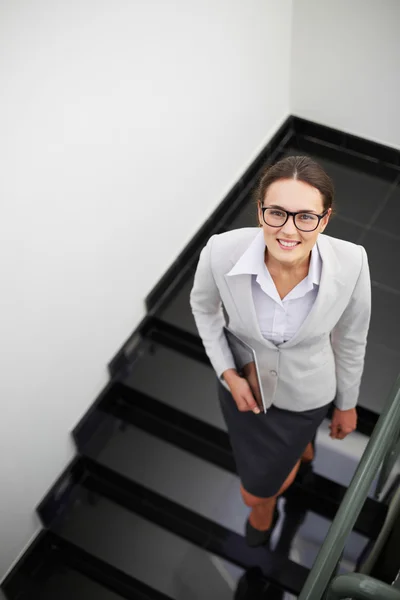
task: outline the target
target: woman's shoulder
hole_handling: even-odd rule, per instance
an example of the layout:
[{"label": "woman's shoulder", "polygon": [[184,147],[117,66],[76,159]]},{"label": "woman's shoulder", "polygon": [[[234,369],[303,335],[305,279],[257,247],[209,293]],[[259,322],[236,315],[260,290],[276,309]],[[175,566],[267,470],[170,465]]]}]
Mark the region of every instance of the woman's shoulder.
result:
[{"label": "woman's shoulder", "polygon": [[245,246],[252,242],[255,237],[260,233],[261,229],[257,227],[245,227],[247,228],[234,229],[220,234],[216,234],[212,236],[214,248],[225,248],[239,244]]},{"label": "woman's shoulder", "polygon": [[217,265],[225,270],[233,266],[240,257],[247,249],[262,230],[257,227],[236,229],[219,234],[212,235],[208,243],[211,254],[211,259],[214,266]]},{"label": "woman's shoulder", "polygon": [[321,251],[321,244],[325,249],[328,248],[333,252],[340,265],[346,265],[348,268],[352,266],[356,269],[360,268],[366,256],[366,253],[364,247],[355,243],[329,236],[330,235],[320,234],[319,239],[319,247]]},{"label": "woman's shoulder", "polygon": [[350,255],[353,254],[359,254],[361,246],[355,243],[349,241],[334,237],[324,234],[320,234],[320,238],[330,245],[333,249],[339,252],[346,253]]}]

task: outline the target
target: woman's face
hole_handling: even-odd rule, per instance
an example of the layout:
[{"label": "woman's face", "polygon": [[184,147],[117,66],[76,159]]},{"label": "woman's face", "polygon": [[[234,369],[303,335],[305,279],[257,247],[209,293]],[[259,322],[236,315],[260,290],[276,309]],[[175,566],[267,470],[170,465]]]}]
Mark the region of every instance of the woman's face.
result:
[{"label": "woman's face", "polygon": [[[268,250],[268,255],[286,266],[296,266],[307,260],[320,232],[323,232],[328,223],[331,211],[321,220],[316,230],[309,232],[300,231],[295,226],[291,215],[283,227],[273,227],[268,225],[263,221],[262,212],[259,207],[259,221],[263,227],[265,243]],[[291,179],[283,179],[275,182],[269,186],[265,196],[263,206],[283,209],[292,212],[306,211],[320,215],[324,212],[322,196],[319,190],[304,182]],[[282,241],[291,245],[284,247]],[[295,246],[289,243],[296,242]]]}]

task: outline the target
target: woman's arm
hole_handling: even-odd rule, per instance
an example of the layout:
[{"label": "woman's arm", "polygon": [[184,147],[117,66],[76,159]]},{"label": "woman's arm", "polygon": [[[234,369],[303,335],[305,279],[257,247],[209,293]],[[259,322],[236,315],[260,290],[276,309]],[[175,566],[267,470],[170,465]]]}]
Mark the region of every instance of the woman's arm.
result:
[{"label": "woman's arm", "polygon": [[201,338],[207,354],[213,367],[219,378],[225,378],[226,382],[230,389],[239,410],[244,411],[252,410],[256,413],[260,413],[250,388],[246,380],[238,375],[233,357],[224,333],[225,319],[223,314],[221,298],[213,275],[211,261],[212,246],[215,236],[212,236],[201,253],[194,280],[194,284],[190,296],[191,309]]},{"label": "woman's arm", "polygon": [[364,248],[360,246],[361,256],[361,267],[358,279],[349,303],[337,324],[331,333],[331,342],[335,357],[337,385],[337,392],[334,405],[341,411],[345,411],[355,407],[358,399],[360,384],[364,366],[365,352],[371,312],[371,286],[367,255]]},{"label": "woman's arm", "polygon": [[201,252],[197,268],[194,279],[194,284],[190,294],[190,304],[197,328],[208,356],[213,367],[219,378],[227,369],[235,369],[235,363],[224,333],[225,319],[223,314],[221,298],[212,272],[211,259],[212,247],[215,236],[212,236]]}]

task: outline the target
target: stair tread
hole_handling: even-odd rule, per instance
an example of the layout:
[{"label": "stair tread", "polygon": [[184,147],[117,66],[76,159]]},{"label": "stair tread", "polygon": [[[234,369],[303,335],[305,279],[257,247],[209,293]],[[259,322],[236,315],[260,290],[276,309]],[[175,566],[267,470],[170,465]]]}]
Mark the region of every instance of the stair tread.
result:
[{"label": "stair tread", "polygon": [[[184,589],[196,589],[198,598],[207,598],[205,585],[217,591],[219,598],[232,599],[232,586],[242,573],[241,569],[149,521],[79,484],[76,491],[74,504],[70,504],[52,528],[54,532],[116,568],[173,598],[180,598]],[[221,570],[230,573],[225,578],[221,576]],[[200,594],[204,587],[204,595]]]},{"label": "stair tread", "polygon": [[[40,533],[24,554],[18,564],[5,579],[2,586],[7,596],[0,597],[27,600],[52,600],[56,598],[62,600],[139,600],[172,600],[170,596],[165,595],[135,578],[124,573],[70,541],[58,535],[50,529],[54,519],[47,523],[48,512],[44,519],[46,526]],[[79,501],[75,485],[69,483],[69,475],[77,476],[78,461],[73,462],[64,472],[65,480],[75,500]]]},{"label": "stair tread", "polygon": [[190,293],[193,283],[194,275],[190,274],[189,278],[187,279],[169,302],[158,312],[158,316],[168,323],[169,323],[191,333],[197,335],[197,329],[191,310],[189,300]]},{"label": "stair tread", "polygon": [[[150,434],[134,426],[121,422],[111,415],[104,415],[114,433],[100,449],[96,439],[85,448],[85,455],[125,478],[127,482],[121,481],[122,488],[134,482],[226,528],[242,536],[248,511],[241,498],[239,480],[237,476],[176,446]],[[291,550],[296,553],[296,562],[308,568],[313,564],[319,548],[330,526],[330,520],[307,509],[303,505],[297,512],[301,525],[299,530],[294,530],[291,535]],[[353,532],[349,537],[344,554],[350,560],[354,560],[361,552],[366,542],[365,538]],[[284,510],[278,529],[285,527]],[[293,522],[293,506],[296,502],[296,498],[291,504],[291,518]],[[308,541],[307,549],[302,542],[305,537]],[[286,526],[286,538],[291,533]],[[132,460],[132,456],[140,457],[140,460]],[[278,541],[275,533],[273,541]]]},{"label": "stair tread", "polygon": [[143,345],[145,350],[124,382],[127,386],[146,394],[205,422],[226,431],[226,426],[219,407],[217,395],[217,379],[213,370],[207,365],[199,362],[179,352],[158,344],[147,343]]},{"label": "stair tread", "polygon": [[[168,442],[150,434],[143,430],[127,423],[122,428],[120,420],[113,416],[105,414],[104,418],[108,420],[108,428],[113,430],[113,434],[105,445],[99,448],[95,439],[84,449],[86,455],[123,476],[157,492],[170,499],[210,519],[216,520],[221,524],[238,533],[243,535],[243,525],[248,512],[240,499],[239,481],[237,476]],[[230,513],[225,510],[224,501],[228,494],[232,505]],[[133,461],[132,457],[140,457]]]},{"label": "stair tread", "polygon": [[57,597],[57,600],[88,600],[92,599],[101,600],[124,600],[124,598],[74,570],[64,566],[59,566],[38,589],[35,589],[32,595],[32,600],[53,600]]}]

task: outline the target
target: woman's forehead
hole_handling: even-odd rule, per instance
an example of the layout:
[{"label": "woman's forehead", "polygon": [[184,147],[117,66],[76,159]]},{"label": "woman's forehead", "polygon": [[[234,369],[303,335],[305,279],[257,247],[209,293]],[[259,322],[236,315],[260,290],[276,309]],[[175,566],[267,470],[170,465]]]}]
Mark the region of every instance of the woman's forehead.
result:
[{"label": "woman's forehead", "polygon": [[266,193],[264,205],[272,205],[279,206],[290,211],[312,210],[319,212],[323,207],[323,202],[321,194],[318,189],[302,181],[285,179],[286,180],[279,180],[270,185]]}]

